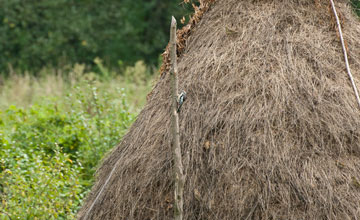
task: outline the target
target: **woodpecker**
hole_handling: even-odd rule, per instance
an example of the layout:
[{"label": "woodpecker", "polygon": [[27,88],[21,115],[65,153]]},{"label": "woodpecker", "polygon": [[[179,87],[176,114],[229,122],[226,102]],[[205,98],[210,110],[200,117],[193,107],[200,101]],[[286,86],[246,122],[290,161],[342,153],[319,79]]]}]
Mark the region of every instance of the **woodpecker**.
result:
[{"label": "woodpecker", "polygon": [[177,112],[179,113],[181,108],[183,104],[186,99],[186,93],[187,92],[183,91],[178,95],[177,100],[177,104],[178,104],[177,108]]}]

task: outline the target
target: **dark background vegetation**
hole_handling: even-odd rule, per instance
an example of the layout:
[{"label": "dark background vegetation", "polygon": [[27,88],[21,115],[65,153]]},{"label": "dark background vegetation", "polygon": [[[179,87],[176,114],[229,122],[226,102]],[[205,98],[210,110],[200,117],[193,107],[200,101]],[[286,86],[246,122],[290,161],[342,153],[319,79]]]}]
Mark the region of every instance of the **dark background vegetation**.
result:
[{"label": "dark background vegetation", "polygon": [[170,16],[174,15],[179,18],[190,13],[189,6],[185,6],[181,0],[164,1],[160,0],[25,0],[0,0],[0,50],[0,71],[6,71],[9,63],[14,67],[23,70],[36,70],[45,66],[59,67],[66,63],[84,63],[91,64],[95,57],[101,57],[108,66],[116,66],[119,59],[128,64],[133,64],[139,60],[144,60],[147,64],[158,65],[159,55],[167,44]]},{"label": "dark background vegetation", "polygon": [[352,2],[354,6],[354,8],[357,14],[360,16],[360,0],[352,0]]}]

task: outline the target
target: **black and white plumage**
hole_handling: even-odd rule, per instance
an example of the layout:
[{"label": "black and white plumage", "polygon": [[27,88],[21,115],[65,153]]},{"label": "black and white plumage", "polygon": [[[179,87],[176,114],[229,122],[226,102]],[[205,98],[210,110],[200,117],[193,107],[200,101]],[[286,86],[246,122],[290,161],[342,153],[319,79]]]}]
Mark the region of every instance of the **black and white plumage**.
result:
[{"label": "black and white plumage", "polygon": [[186,93],[187,92],[183,91],[178,95],[177,100],[177,112],[179,113],[182,106],[186,99]]}]

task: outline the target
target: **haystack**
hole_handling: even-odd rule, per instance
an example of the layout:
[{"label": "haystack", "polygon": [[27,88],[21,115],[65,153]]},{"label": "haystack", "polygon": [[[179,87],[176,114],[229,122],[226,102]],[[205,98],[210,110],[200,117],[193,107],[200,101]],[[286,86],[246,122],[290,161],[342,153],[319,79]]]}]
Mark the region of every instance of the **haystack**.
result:
[{"label": "haystack", "polygon": [[[342,49],[336,29],[336,23],[327,0],[217,0],[190,31],[184,48],[178,59],[179,87],[187,92],[188,96],[180,114],[181,147],[184,157],[189,151],[189,160],[184,162],[187,175],[184,192],[184,219],[360,219],[360,112],[346,71]],[[173,215],[173,195],[171,138],[170,129],[170,102],[169,74],[164,74],[154,88],[145,107],[121,143],[104,161],[97,174],[98,179],[79,214],[79,219],[84,219],[85,214],[98,195],[97,199],[86,219],[171,219]],[[360,21],[354,14],[348,0],[337,0],[336,5],[341,21],[350,64],[356,83],[360,86]],[[113,174],[100,196],[98,192],[115,166]]]}]

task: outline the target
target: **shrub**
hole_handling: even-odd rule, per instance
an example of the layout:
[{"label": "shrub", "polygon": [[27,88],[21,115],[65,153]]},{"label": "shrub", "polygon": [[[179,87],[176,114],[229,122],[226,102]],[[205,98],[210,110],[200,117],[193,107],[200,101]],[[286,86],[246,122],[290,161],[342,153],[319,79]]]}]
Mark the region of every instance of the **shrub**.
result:
[{"label": "shrub", "polygon": [[3,139],[0,143],[1,147],[0,154],[0,168],[3,172],[0,172],[0,198],[1,202],[0,209],[0,219],[7,219],[6,217],[13,219],[74,219],[76,211],[83,197],[82,193],[84,190],[78,179],[79,174],[82,168],[71,160],[68,155],[61,152],[59,148],[54,150],[54,155],[51,156],[35,149],[22,149],[13,144],[6,144]]},{"label": "shrub", "polygon": [[[0,219],[74,219],[78,208],[93,182],[93,176],[97,165],[107,151],[118,144],[135,117],[136,113],[131,113],[126,92],[131,90],[118,87],[108,81],[78,71],[78,78],[74,79],[72,88],[70,88],[65,96],[42,97],[37,99],[30,107],[23,108],[12,105],[0,112]],[[134,80],[126,79],[128,84],[137,83],[139,79]]]}]

